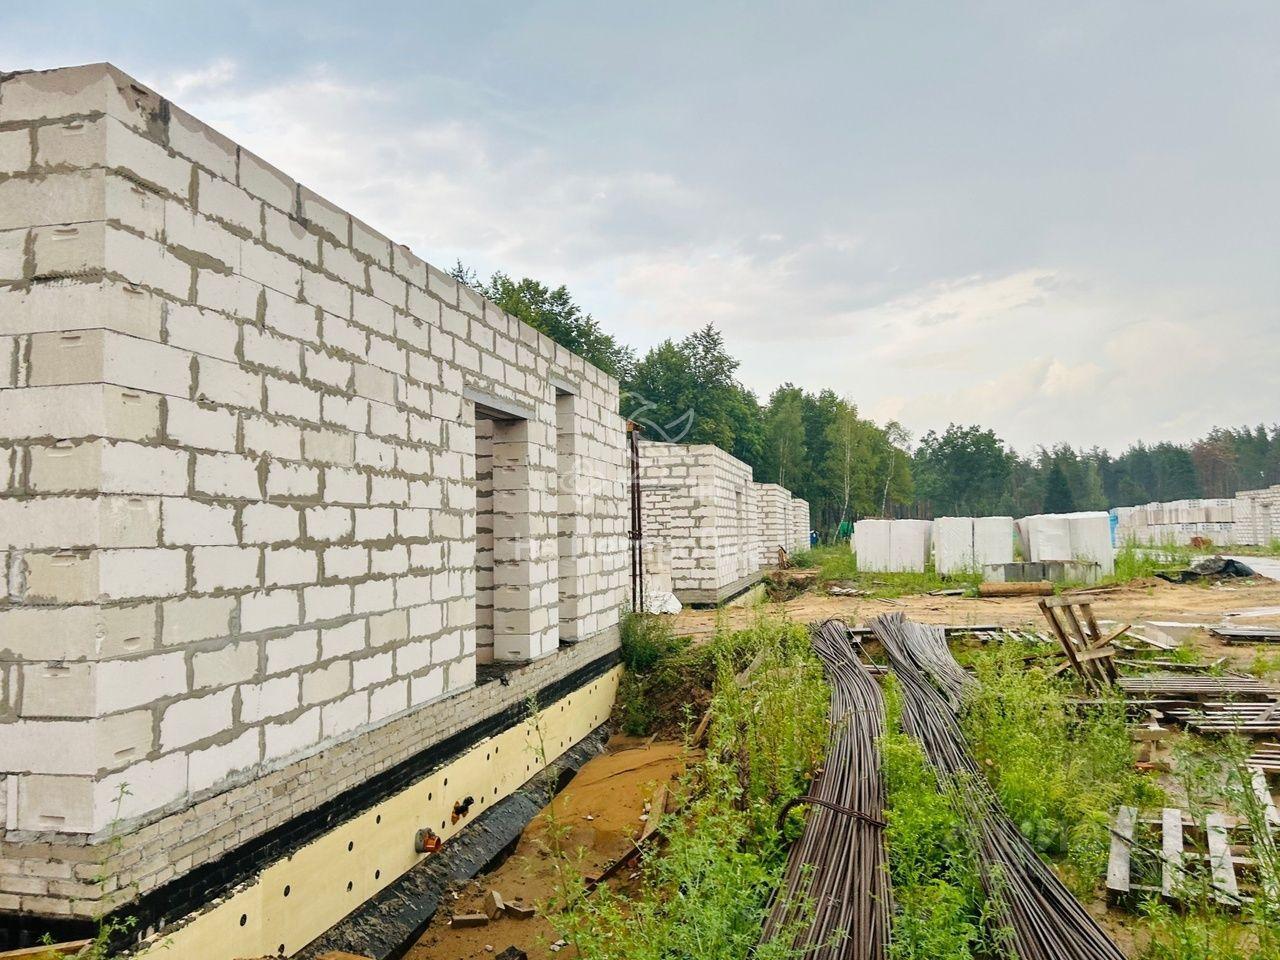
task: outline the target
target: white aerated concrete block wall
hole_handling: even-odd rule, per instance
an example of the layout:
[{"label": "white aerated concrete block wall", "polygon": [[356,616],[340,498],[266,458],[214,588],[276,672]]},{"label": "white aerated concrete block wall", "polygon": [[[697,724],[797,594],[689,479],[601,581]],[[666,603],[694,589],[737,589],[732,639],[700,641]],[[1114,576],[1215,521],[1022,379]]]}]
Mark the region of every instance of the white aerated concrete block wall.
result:
[{"label": "white aerated concrete block wall", "polygon": [[642,492],[642,521],[645,539],[665,542],[669,548],[674,591],[682,603],[714,604],[740,591],[759,578],[760,537],[756,491],[749,466],[712,445],[684,445],[641,440],[640,461]]},{"label": "white aerated concrete block wall", "polygon": [[780,546],[789,553],[793,551],[794,539],[792,532],[793,522],[791,498],[787,490],[778,484],[754,484],[760,527],[760,550],[759,563],[762,568],[776,567]]},{"label": "white aerated concrete block wall", "polygon": [[1280,483],[1266,488],[1236,492],[1233,533],[1236,543],[1256,545],[1267,545],[1280,538]]},{"label": "white aerated concrete block wall", "polygon": [[793,553],[810,549],[811,516],[809,503],[803,499],[791,497],[792,538],[789,550]]},{"label": "white aerated concrete block wall", "polygon": [[[5,846],[102,833],[114,819],[140,824],[346,741],[378,742],[374,729],[468,690],[475,683],[477,612],[477,406],[497,407],[518,419],[487,438],[492,480],[491,621],[497,658],[522,659],[554,651],[559,637],[584,638],[616,628],[626,576],[626,482],[617,382],[109,65],[0,77],[0,494],[0,550],[7,592],[0,606],[0,775],[6,781]],[[206,828],[242,842],[265,827],[228,809]],[[0,899],[17,895],[0,873]],[[62,908],[85,892],[63,892]],[[439,706],[441,729],[455,721]]]}]

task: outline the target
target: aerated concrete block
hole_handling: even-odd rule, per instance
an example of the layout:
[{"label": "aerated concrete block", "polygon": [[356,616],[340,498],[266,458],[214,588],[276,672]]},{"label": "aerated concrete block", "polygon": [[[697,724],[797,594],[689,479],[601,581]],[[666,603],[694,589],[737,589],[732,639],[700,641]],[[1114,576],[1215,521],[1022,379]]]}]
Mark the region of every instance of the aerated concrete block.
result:
[{"label": "aerated concrete block", "polygon": [[926,568],[931,546],[932,522],[925,520],[893,520],[891,529],[890,541],[889,572],[923,572]]},{"label": "aerated concrete block", "polygon": [[934,519],[933,534],[935,568],[940,575],[948,575],[970,571],[975,568],[974,540],[975,520],[967,517],[942,517]]},{"label": "aerated concrete block", "polygon": [[1109,514],[1100,511],[1074,513],[1067,516],[1071,543],[1071,560],[1099,563],[1099,574],[1106,576],[1114,572],[1114,549],[1111,538]]},{"label": "aerated concrete block", "polygon": [[973,552],[975,568],[980,569],[987,564],[1000,564],[1013,562],[1014,554],[1014,523],[1011,517],[996,516],[974,518]]},{"label": "aerated concrete block", "polygon": [[857,566],[860,571],[885,571],[889,569],[891,521],[879,519],[865,519],[855,522],[852,547],[856,555]]}]

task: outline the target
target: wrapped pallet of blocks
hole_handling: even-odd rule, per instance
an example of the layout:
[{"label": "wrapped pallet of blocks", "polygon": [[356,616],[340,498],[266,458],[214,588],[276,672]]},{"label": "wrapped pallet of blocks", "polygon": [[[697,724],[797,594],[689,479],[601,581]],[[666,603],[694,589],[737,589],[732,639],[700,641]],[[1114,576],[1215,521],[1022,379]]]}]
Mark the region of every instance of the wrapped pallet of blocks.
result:
[{"label": "wrapped pallet of blocks", "polygon": [[1029,560],[1034,562],[1047,561],[1059,561],[1073,559],[1071,546],[1070,525],[1067,515],[1055,514],[1041,514],[1023,518],[1018,521],[1018,532],[1024,555]]},{"label": "wrapped pallet of blocks", "polygon": [[944,576],[962,573],[975,569],[975,519],[966,517],[942,517],[934,519],[932,532],[936,572]]},{"label": "wrapped pallet of blocks", "polygon": [[853,548],[859,570],[876,571],[884,571],[888,569],[890,550],[890,532],[892,521],[879,519],[864,519],[854,523]]},{"label": "wrapped pallet of blocks", "polygon": [[973,557],[974,567],[981,571],[986,565],[1012,563],[1014,558],[1014,522],[1012,517],[1002,516],[973,518]]},{"label": "wrapped pallet of blocks", "polygon": [[931,549],[932,522],[925,520],[893,520],[890,532],[890,544],[888,572],[924,572]]},{"label": "wrapped pallet of blocks", "polygon": [[1109,514],[1103,511],[1091,511],[1066,514],[1069,528],[1072,560],[1099,563],[1099,573],[1104,576],[1114,573],[1114,548],[1112,544]]}]

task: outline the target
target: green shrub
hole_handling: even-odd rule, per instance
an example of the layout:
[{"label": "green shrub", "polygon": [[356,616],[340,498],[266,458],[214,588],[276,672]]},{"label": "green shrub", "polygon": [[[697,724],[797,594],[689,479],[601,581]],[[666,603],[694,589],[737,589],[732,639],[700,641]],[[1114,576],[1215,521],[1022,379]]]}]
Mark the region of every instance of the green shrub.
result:
[{"label": "green shrub", "polygon": [[[680,664],[712,672],[711,726],[705,758],[689,770],[679,789],[681,810],[662,819],[663,849],[644,857],[640,882],[629,897],[603,886],[587,897],[580,876],[568,868],[549,915],[584,960],[731,960],[750,956],[764,960],[782,960],[796,956],[786,937],[758,946],[761,925],[784,871],[787,847],[775,826],[778,812],[785,801],[804,792],[825,745],[828,692],[802,626],[762,619],[749,630],[718,634],[709,644],[683,651],[659,662],[650,677],[661,677]],[[740,687],[735,679],[747,662],[755,664],[748,683]]]},{"label": "green shrub", "polygon": [[688,645],[688,639],[675,637],[669,620],[657,615],[637,612],[630,612],[624,616],[620,628],[622,662],[630,670],[639,673],[648,673],[662,660],[677,653]]},{"label": "green shrub", "polygon": [[1012,645],[977,653],[971,658],[981,685],[967,702],[961,721],[971,749],[991,781],[1006,811],[1040,853],[1064,861],[1064,878],[1079,895],[1091,892],[1104,875],[1110,843],[1109,826],[1114,811],[1121,803],[1147,807],[1162,802],[1161,793],[1151,778],[1135,771],[1123,702],[1118,697],[1082,713],[1068,706],[1064,684],[1037,668],[1028,669],[1018,648]]}]

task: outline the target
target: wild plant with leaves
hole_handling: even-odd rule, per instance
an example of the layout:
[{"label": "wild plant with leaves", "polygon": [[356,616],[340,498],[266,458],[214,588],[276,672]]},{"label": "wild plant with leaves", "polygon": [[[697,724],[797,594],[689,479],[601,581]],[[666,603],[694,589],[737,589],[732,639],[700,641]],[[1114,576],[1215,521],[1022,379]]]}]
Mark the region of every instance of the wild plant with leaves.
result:
[{"label": "wild plant with leaves", "polygon": [[[762,920],[785,867],[786,840],[798,831],[798,820],[788,822],[780,834],[775,823],[783,803],[804,791],[825,747],[828,693],[804,627],[764,618],[745,631],[719,633],[706,647],[715,669],[706,755],[692,765],[676,791],[677,812],[663,816],[659,826],[664,841],[660,852],[644,856],[638,887],[628,896],[603,886],[588,894],[580,878],[568,880],[557,893],[555,921],[562,935],[588,960],[729,960],[751,956],[767,960],[782,960],[796,955],[785,936],[767,945],[758,945]],[[744,665],[751,665],[749,676],[739,683]]]}]

